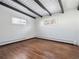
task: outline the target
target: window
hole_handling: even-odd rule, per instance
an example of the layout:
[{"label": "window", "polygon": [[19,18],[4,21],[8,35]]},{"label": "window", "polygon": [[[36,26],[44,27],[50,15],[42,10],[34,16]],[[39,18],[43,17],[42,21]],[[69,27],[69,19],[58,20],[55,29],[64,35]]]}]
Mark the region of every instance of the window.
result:
[{"label": "window", "polygon": [[26,24],[26,20],[22,19],[23,18],[13,17],[12,20],[12,24],[21,24],[25,25]]}]

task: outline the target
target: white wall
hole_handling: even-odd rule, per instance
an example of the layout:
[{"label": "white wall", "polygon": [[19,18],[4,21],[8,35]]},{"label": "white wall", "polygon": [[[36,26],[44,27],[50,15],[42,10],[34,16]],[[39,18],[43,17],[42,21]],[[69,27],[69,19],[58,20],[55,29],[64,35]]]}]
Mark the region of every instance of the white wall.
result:
[{"label": "white wall", "polygon": [[76,29],[77,27],[76,32],[76,33],[77,39],[76,37],[78,46],[79,44],[79,16],[77,16],[76,26],[77,24]]},{"label": "white wall", "polygon": [[77,9],[77,8],[79,4],[79,0],[61,0],[63,5],[63,7],[65,11],[68,10]]},{"label": "white wall", "polygon": [[[23,39],[21,38],[26,38],[27,39],[33,37],[35,37],[34,24],[34,19],[28,17],[24,15],[14,11],[5,7],[1,6],[0,7],[0,43],[4,44],[11,42],[13,42],[18,41]],[[23,18],[27,20],[27,24],[25,25],[13,25],[11,22],[12,17],[19,17]],[[0,45],[1,45],[2,44],[0,44]]]},{"label": "white wall", "polygon": [[38,36],[39,37],[44,38],[48,38],[52,40],[54,39],[52,38],[56,38],[57,41],[60,41],[72,43],[76,44],[79,38],[79,25],[78,27],[79,23],[79,11],[75,10],[70,10],[72,11],[67,11],[63,14],[52,15],[52,16],[46,19],[50,20],[48,19],[53,19],[57,22],[53,24],[50,24],[46,25],[42,24],[44,21],[44,19],[39,19],[40,21],[38,22],[41,22],[37,24],[39,24],[38,30],[38,34],[37,32]]},{"label": "white wall", "polygon": [[[55,19],[56,23],[47,25],[43,25],[42,23],[44,22],[44,19],[37,19],[35,22],[34,19],[30,18],[29,17],[19,13],[11,10],[5,7],[1,6],[0,7],[0,43],[5,44],[11,42],[13,42],[17,41],[22,40],[21,38],[25,38],[27,39],[33,37],[37,36],[36,37],[44,38],[48,38],[53,40],[53,38],[56,38],[57,41],[69,42],[70,43],[75,43],[79,44],[79,39],[78,41],[79,37],[79,25],[78,27],[79,23],[79,11],[75,10],[68,11],[63,14],[59,14],[53,15],[49,18],[48,16],[47,19],[47,20],[51,19]],[[27,24],[25,25],[13,25],[11,22],[12,17],[19,17],[23,18],[27,20]]]}]

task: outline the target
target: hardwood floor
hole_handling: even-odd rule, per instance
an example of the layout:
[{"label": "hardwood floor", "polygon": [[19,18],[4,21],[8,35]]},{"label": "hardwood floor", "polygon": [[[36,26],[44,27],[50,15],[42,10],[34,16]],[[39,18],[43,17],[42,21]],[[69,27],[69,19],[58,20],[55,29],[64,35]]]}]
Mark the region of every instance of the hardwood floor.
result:
[{"label": "hardwood floor", "polygon": [[38,38],[34,39],[26,40],[25,41],[19,42],[12,44],[0,47],[0,59],[79,59],[79,47],[77,46],[75,46],[67,44],[55,42],[52,41],[42,40]]}]

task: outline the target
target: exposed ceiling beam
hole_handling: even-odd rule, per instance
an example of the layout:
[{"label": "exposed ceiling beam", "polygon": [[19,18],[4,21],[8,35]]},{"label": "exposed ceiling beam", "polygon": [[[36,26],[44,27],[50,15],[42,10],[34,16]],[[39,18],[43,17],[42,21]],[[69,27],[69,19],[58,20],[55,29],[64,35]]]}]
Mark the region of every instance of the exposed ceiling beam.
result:
[{"label": "exposed ceiling beam", "polygon": [[42,3],[38,0],[34,0],[38,5],[48,12],[50,16],[52,15]]},{"label": "exposed ceiling beam", "polygon": [[0,2],[0,4],[6,7],[18,12],[30,17],[34,19],[37,18],[26,13],[15,8],[3,2]]},{"label": "exposed ceiling beam", "polygon": [[33,10],[31,9],[30,8],[19,1],[17,0],[11,0],[17,3],[31,11],[33,13],[41,17],[42,17],[42,16]]},{"label": "exposed ceiling beam", "polygon": [[64,9],[62,3],[62,1],[60,0],[58,0],[61,8],[62,13],[64,13]]}]

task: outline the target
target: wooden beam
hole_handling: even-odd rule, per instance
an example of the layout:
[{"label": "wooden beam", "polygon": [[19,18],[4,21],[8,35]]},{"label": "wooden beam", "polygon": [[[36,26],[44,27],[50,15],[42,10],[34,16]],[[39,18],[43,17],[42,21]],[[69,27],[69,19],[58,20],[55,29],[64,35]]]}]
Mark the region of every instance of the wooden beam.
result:
[{"label": "wooden beam", "polygon": [[28,16],[34,19],[37,18],[26,13],[15,8],[5,3],[1,2],[0,3],[0,4],[6,7],[18,12]]},{"label": "wooden beam", "polygon": [[34,0],[39,6],[48,12],[50,16],[52,15],[42,3],[38,0]]},{"label": "wooden beam", "polygon": [[19,1],[17,0],[11,0],[17,3],[31,11],[33,13],[39,16],[39,17],[43,17],[42,16],[33,10],[31,9],[30,8]]},{"label": "wooden beam", "polygon": [[59,3],[62,13],[64,13],[64,9],[62,3],[62,1],[61,0],[57,0],[59,1]]}]

